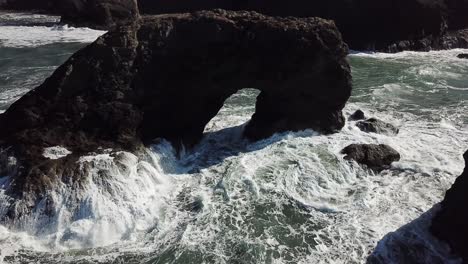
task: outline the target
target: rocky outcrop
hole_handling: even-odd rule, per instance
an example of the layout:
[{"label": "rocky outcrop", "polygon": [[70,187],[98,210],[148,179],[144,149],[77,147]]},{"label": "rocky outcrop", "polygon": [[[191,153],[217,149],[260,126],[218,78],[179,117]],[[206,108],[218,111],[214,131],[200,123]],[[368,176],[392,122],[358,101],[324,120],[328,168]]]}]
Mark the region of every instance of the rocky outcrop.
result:
[{"label": "rocky outcrop", "polygon": [[438,238],[448,243],[453,251],[462,257],[466,264],[468,261],[468,206],[467,208],[468,202],[468,151],[464,153],[465,164],[465,168],[463,172],[456,180],[451,189],[447,191],[444,199],[441,204],[441,208],[433,220],[431,228],[432,233]]},{"label": "rocky outcrop", "polygon": [[465,54],[461,53],[463,54],[459,54],[458,53],[457,58],[464,59],[468,59],[468,54]]},{"label": "rocky outcrop", "polygon": [[379,171],[388,168],[392,162],[399,161],[400,159],[400,154],[396,150],[391,147],[387,145],[382,144],[378,145],[374,144],[352,144],[343,149],[340,153],[345,154],[344,159],[349,160],[353,160],[360,164],[365,165],[371,169]]},{"label": "rocky outcrop", "polygon": [[62,17],[62,22],[76,26],[82,26],[103,29],[108,29],[118,24],[122,24],[129,23],[138,19],[139,15],[137,0],[60,0],[56,5],[56,7],[59,11]]},{"label": "rocky outcrop", "polygon": [[362,121],[357,122],[356,125],[360,130],[369,133],[373,133],[390,135],[394,135],[398,134],[399,131],[400,130],[391,124],[387,123],[375,118],[369,118],[369,119]]},{"label": "rocky outcrop", "polygon": [[303,17],[314,16],[334,20],[342,33],[345,40],[352,49],[363,50],[376,50],[394,52],[404,50],[424,50],[468,47],[468,43],[464,41],[465,37],[460,38],[456,35],[465,33],[458,30],[468,28],[468,22],[466,18],[467,0],[396,0],[392,1],[358,0],[351,1],[347,0],[314,1],[304,0],[281,1],[277,0],[223,0],[219,1],[209,0],[196,1],[188,0],[140,0],[139,4],[143,13],[157,14],[171,12],[191,11],[214,8],[223,8],[235,10],[251,10],[270,15]]},{"label": "rocky outcrop", "polygon": [[[135,23],[117,28],[75,54],[41,85],[14,103],[0,118],[0,148],[18,160],[18,169],[10,193],[14,196],[33,193],[44,194],[56,180],[77,183],[86,173],[74,171],[77,158],[84,153],[110,148],[117,150],[136,150],[158,138],[165,138],[178,147],[182,144],[189,148],[202,138],[205,125],[216,115],[228,97],[245,87],[254,87],[261,91],[257,99],[256,110],[244,133],[247,138],[255,140],[267,137],[277,132],[310,128],[327,133],[339,130],[344,126],[343,108],[351,93],[351,74],[346,58],[348,50],[333,22],[317,18],[274,18],[251,12],[229,12],[218,10],[195,13],[145,17]],[[53,160],[44,157],[44,148],[62,146],[69,155]]]},{"label": "rocky outcrop", "polygon": [[391,44],[384,48],[379,49],[384,52],[398,52],[406,50],[423,51],[438,50],[449,49],[464,48],[468,48],[468,29],[462,29],[460,30],[456,30],[448,31],[440,35],[431,35],[421,38],[406,40],[398,41],[395,43]]}]

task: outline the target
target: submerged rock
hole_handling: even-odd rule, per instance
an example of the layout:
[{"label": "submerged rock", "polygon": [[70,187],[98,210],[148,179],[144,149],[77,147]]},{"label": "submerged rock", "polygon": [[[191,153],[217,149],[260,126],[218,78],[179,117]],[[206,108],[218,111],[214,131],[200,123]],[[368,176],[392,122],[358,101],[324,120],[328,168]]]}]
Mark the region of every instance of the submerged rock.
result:
[{"label": "submerged rock", "polygon": [[341,153],[346,155],[344,159],[357,161],[357,163],[365,165],[372,169],[377,170],[382,170],[388,168],[391,164],[393,162],[400,160],[400,154],[396,150],[391,147],[387,145],[382,144],[378,145],[374,144],[352,144],[343,149]]},{"label": "submerged rock", "polygon": [[467,54],[461,53],[463,54],[459,54],[458,53],[457,58],[464,59],[468,59],[468,54]]},{"label": "submerged rock", "polygon": [[453,251],[462,257],[465,263],[468,262],[468,206],[468,155],[468,151],[464,153],[465,164],[465,168],[463,172],[456,180],[452,187],[447,191],[444,199],[441,203],[441,210],[437,213],[432,222],[431,231],[436,237],[448,243]]},{"label": "submerged rock", "polygon": [[[10,147],[9,155],[17,158],[20,170],[14,176],[14,183],[8,191],[12,196],[46,193],[57,181],[79,183],[86,175],[86,168],[77,168],[76,160],[85,153],[106,149],[135,151],[157,138],[165,138],[178,148],[182,144],[190,148],[202,138],[205,125],[217,114],[226,99],[244,87],[255,87],[261,91],[256,104],[256,111],[243,134],[250,140],[264,139],[277,132],[310,128],[329,134],[344,127],[343,108],[351,93],[351,74],[346,58],[348,50],[333,22],[317,18],[274,18],[251,12],[232,12],[217,10],[193,13],[145,17],[131,24],[117,28],[75,54],[41,85],[18,100],[0,118],[0,148]],[[68,152],[55,160],[44,157],[44,150],[56,146],[64,147]]]},{"label": "submerged rock", "polygon": [[371,118],[364,121],[359,121],[356,125],[360,130],[368,133],[372,132],[373,133],[383,134],[390,135],[395,135],[399,133],[399,129],[394,126],[391,124],[387,123],[375,118]]},{"label": "submerged rock", "polygon": [[353,121],[357,120],[361,120],[365,119],[365,115],[363,111],[361,110],[356,110],[354,113],[349,116],[349,120]]}]

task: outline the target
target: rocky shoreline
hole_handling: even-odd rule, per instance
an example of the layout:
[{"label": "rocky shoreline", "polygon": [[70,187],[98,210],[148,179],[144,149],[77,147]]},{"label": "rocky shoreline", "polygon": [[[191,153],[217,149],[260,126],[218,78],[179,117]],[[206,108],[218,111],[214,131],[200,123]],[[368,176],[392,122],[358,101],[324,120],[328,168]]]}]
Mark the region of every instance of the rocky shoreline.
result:
[{"label": "rocky shoreline", "polygon": [[[108,149],[138,152],[158,138],[168,139],[176,148],[195,146],[203,136],[204,127],[223,105],[223,101],[243,87],[255,87],[261,91],[256,103],[256,111],[244,132],[244,137],[250,140],[264,139],[278,132],[295,131],[311,128],[324,133],[334,133],[344,126],[345,120],[341,112],[351,93],[351,71],[346,59],[348,48],[394,52],[407,50],[426,51],[436,49],[468,48],[468,22],[465,18],[468,8],[468,1],[447,0],[379,2],[363,0],[353,4],[343,0],[324,2],[300,1],[289,3],[260,1],[203,1],[189,4],[185,1],[150,0],[92,1],[77,0],[59,1],[3,1],[0,6],[17,10],[36,10],[61,15],[63,23],[111,30],[107,34],[74,55],[40,86],[13,104],[0,118],[0,175],[11,175],[7,194],[18,202],[12,204],[2,221],[13,220],[31,211],[38,201],[48,201],[47,193],[58,181],[76,184],[87,175],[87,168],[80,167],[77,161],[81,155]],[[468,195],[464,191],[468,168],[468,152],[464,154],[466,167],[441,204],[442,209],[433,220],[432,232],[466,260],[468,225]],[[343,149],[346,158],[380,171],[401,158],[397,151],[386,145],[355,144]],[[366,119],[360,112],[352,118],[363,132],[397,134],[399,129],[376,119]],[[174,14],[162,14],[219,8],[234,10],[254,10],[264,13],[219,10]],[[311,16],[323,17],[334,21],[318,18],[302,18]]]},{"label": "rocky shoreline", "polygon": [[41,10],[62,16],[62,22],[77,26],[86,26],[101,29],[108,29],[118,24],[137,20],[138,14],[145,15],[150,15],[170,13],[180,13],[205,10],[210,10],[218,8],[236,11],[244,10],[257,12],[272,16],[317,17],[334,20],[342,34],[346,43],[354,50],[373,50],[387,52],[396,52],[405,50],[424,51],[444,49],[463,48],[468,48],[468,20],[464,19],[468,9],[468,0],[432,0],[428,1],[414,0],[383,1],[361,0],[351,2],[346,0],[316,1],[295,0],[291,2],[254,0],[239,1],[227,0],[219,1],[205,0],[201,1],[179,0],[170,1],[164,0],[129,0],[46,0],[39,1],[25,0],[4,0],[0,4],[0,8],[20,10]]}]

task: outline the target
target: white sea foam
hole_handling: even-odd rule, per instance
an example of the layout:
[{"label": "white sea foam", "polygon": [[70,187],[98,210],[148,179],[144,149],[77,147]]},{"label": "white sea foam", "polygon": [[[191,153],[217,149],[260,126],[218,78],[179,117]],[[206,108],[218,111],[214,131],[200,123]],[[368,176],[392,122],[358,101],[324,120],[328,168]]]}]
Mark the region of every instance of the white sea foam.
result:
[{"label": "white sea foam", "polygon": [[34,27],[24,26],[0,26],[0,47],[13,47],[17,48],[26,47],[36,47],[38,46],[56,43],[77,42],[92,42],[106,32],[104,31],[94,30],[86,28],[76,28],[70,27],[66,26],[55,26],[51,27],[41,26]]},{"label": "white sea foam", "polygon": [[67,156],[71,154],[72,154],[72,152],[63,147],[59,146],[55,146],[53,147],[49,147],[44,149],[43,154],[44,157],[51,159],[59,159]]},{"label": "white sea foam", "polygon": [[[443,263],[456,263],[457,259],[449,254],[447,248],[430,236],[427,229],[433,211],[426,212],[442,199],[445,192],[463,168],[462,154],[468,145],[468,132],[464,119],[466,114],[463,94],[450,95],[455,104],[445,104],[444,97],[429,97],[427,91],[407,80],[430,76],[425,70],[406,70],[418,64],[421,68],[428,67],[439,57],[456,62],[452,64],[454,73],[465,68],[452,56],[460,51],[447,51],[436,53],[413,53],[390,55],[375,54],[353,55],[358,57],[382,59],[381,64],[398,59],[410,65],[390,81],[370,83],[367,90],[355,94],[345,109],[346,116],[358,109],[400,127],[400,133],[396,136],[365,133],[355,127],[355,122],[348,122],[340,133],[323,135],[310,131],[279,134],[254,144],[242,140],[242,126],[253,114],[255,93],[249,90],[236,94],[207,126],[205,139],[193,150],[184,152],[178,160],[168,143],[156,145],[139,155],[111,151],[82,157],[79,162],[90,171],[84,182],[58,185],[35,209],[34,214],[6,227],[0,227],[0,257],[16,258],[19,264],[25,254],[34,261],[52,263],[113,262],[233,263],[363,263],[370,254],[381,257],[384,263],[397,263],[404,251],[394,245],[411,245],[418,256],[428,257],[435,256]],[[388,144],[400,152],[403,159],[392,164],[391,169],[380,173],[369,172],[356,164],[345,161],[339,151],[351,143]],[[10,201],[6,193],[11,179],[4,177],[0,181],[0,215],[5,211]],[[461,76],[448,74],[446,79],[456,79]],[[51,212],[51,217],[45,217],[44,210]],[[425,94],[422,101],[417,94]]]}]

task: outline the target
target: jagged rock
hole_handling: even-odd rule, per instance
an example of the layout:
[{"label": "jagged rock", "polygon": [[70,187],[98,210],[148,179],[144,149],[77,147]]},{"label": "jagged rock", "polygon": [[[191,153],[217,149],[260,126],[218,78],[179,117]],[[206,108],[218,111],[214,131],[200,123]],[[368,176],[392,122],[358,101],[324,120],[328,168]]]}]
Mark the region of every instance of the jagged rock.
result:
[{"label": "jagged rock", "polygon": [[468,59],[468,54],[461,54],[457,55],[457,58],[464,59]]},{"label": "jagged rock", "polygon": [[354,113],[349,116],[349,120],[353,121],[357,120],[361,120],[365,119],[365,115],[363,111],[361,110],[356,110]]},{"label": "jagged rock", "polygon": [[399,129],[394,126],[391,124],[387,123],[375,118],[371,118],[364,121],[360,121],[356,123],[356,125],[360,130],[368,133],[372,132],[373,133],[383,134],[390,135],[395,135],[399,133]]},{"label": "jagged rock", "polygon": [[463,172],[456,180],[452,187],[447,191],[444,199],[441,203],[441,210],[437,213],[432,222],[431,231],[435,236],[449,244],[452,250],[463,258],[464,263],[468,262],[468,206],[468,155],[468,151],[464,153],[465,164],[465,168]]},{"label": "jagged rock", "polygon": [[[86,175],[86,170],[75,170],[77,158],[84,153],[107,149],[135,151],[157,138],[165,138],[178,147],[182,144],[190,148],[202,138],[205,125],[216,115],[228,97],[245,87],[255,87],[261,91],[256,104],[256,110],[243,135],[252,140],[262,139],[278,132],[311,128],[328,134],[344,127],[343,108],[351,93],[351,74],[346,58],[348,50],[333,22],[317,18],[274,18],[251,12],[230,12],[218,10],[193,13],[145,17],[131,24],[117,28],[75,54],[41,85],[18,100],[0,118],[0,148],[11,147],[9,155],[17,158],[20,168],[9,191],[12,196],[35,193],[45,193],[56,181],[77,182]],[[57,159],[44,158],[44,148],[64,147],[70,155]]]},{"label": "jagged rock", "polygon": [[382,144],[378,145],[374,144],[352,144],[343,149],[341,153],[346,155],[343,159],[353,160],[360,164],[363,164],[374,170],[382,170],[388,168],[392,162],[399,161],[400,159],[400,154],[396,150],[391,147],[387,145]]}]

